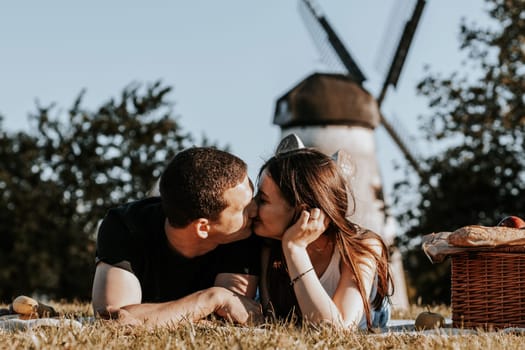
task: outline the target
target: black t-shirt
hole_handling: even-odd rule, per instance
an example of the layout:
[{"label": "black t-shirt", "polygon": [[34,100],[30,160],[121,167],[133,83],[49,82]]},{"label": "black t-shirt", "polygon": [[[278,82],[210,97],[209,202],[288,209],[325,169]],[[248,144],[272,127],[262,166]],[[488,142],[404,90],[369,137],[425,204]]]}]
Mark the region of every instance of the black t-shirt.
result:
[{"label": "black t-shirt", "polygon": [[130,203],[109,210],[98,231],[96,262],[103,262],[130,270],[139,280],[142,291],[142,302],[161,302],[175,300],[197,291],[213,286],[217,273],[235,273],[255,275],[259,275],[260,269],[260,252],[261,242],[260,238],[252,234],[249,238],[229,244],[219,245],[216,249],[201,256],[190,258],[186,258],[170,248],[164,229],[165,218],[159,197],[154,197]]}]

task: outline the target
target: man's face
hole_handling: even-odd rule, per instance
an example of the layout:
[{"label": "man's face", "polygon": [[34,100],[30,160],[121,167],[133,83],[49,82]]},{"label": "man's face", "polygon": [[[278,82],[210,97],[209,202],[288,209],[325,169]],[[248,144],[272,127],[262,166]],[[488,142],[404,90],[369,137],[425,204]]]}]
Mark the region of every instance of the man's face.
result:
[{"label": "man's face", "polygon": [[224,192],[224,198],[229,205],[222,211],[218,219],[210,224],[210,231],[217,239],[219,243],[223,244],[243,239],[249,237],[251,233],[251,228],[252,220],[255,216],[257,212],[257,207],[253,198],[253,185],[247,175],[242,182]]}]

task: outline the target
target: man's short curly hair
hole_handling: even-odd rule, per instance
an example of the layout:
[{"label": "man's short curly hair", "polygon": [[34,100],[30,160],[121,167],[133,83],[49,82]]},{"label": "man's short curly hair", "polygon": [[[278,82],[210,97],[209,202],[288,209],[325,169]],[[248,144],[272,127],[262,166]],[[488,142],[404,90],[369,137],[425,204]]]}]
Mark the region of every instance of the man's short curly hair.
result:
[{"label": "man's short curly hair", "polygon": [[170,224],[175,227],[182,227],[199,218],[206,218],[212,220],[218,219],[219,215],[228,205],[224,198],[225,191],[238,185],[247,175],[247,164],[242,160],[233,154],[210,147],[193,147],[178,153],[169,163],[161,176],[159,187],[164,212]]}]

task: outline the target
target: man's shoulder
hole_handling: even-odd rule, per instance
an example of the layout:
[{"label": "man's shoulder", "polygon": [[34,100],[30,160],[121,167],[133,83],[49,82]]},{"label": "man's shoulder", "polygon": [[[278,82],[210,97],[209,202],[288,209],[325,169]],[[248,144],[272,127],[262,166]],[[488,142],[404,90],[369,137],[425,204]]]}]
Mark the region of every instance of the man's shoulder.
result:
[{"label": "man's shoulder", "polygon": [[164,238],[163,233],[164,218],[159,197],[153,197],[127,203],[113,208],[108,211],[98,230],[97,241],[97,260],[106,262],[112,264],[123,261],[133,262],[140,258],[140,253],[147,245],[156,246],[156,242]]},{"label": "man's shoulder", "polygon": [[111,208],[108,212],[108,216],[113,215],[117,216],[124,221],[128,221],[143,220],[150,217],[158,217],[162,212],[162,207],[160,197],[149,197],[144,199],[128,202],[124,204]]},{"label": "man's shoulder", "polygon": [[110,209],[107,213],[104,219],[106,225],[113,228],[117,225],[124,228],[132,233],[139,233],[145,230],[149,231],[163,227],[164,217],[160,197],[151,197],[143,199],[129,202]]},{"label": "man's shoulder", "polygon": [[162,210],[161,201],[160,197],[148,197],[148,198],[132,201],[126,203],[110,209],[110,212],[115,212],[122,216],[141,216],[146,215],[153,212],[157,212]]}]

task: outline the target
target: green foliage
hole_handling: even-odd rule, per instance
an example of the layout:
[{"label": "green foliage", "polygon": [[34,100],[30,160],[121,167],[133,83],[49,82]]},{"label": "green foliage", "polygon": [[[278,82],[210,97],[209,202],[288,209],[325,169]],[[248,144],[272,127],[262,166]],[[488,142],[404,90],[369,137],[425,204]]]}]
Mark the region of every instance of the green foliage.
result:
[{"label": "green foliage", "polygon": [[[408,181],[397,184],[395,197],[396,205],[407,208],[397,217],[407,230],[400,243],[406,249],[405,262],[411,280],[423,302],[449,302],[450,288],[449,264],[431,265],[422,252],[417,239],[423,234],[444,231],[452,231],[463,226],[475,224],[490,226],[496,225],[505,215],[525,216],[525,154],[523,150],[525,131],[525,3],[521,0],[486,0],[488,14],[491,19],[489,28],[482,28],[475,24],[467,25],[464,20],[461,26],[461,48],[469,54],[465,71],[453,73],[448,77],[430,73],[418,86],[419,93],[427,97],[432,115],[422,121],[421,129],[428,142],[441,147],[441,151],[423,161],[424,175],[419,184]],[[417,199],[407,205],[407,198],[414,198],[416,194]]]},{"label": "green foliage", "polygon": [[124,89],[119,99],[112,99],[93,112],[82,107],[82,92],[65,115],[51,117],[55,110],[54,105],[44,108],[37,105],[37,111],[31,118],[34,131],[30,133],[20,132],[12,134],[0,130],[0,191],[0,299],[7,301],[20,294],[42,294],[50,297],[87,300],[90,296],[94,265],[96,231],[99,221],[110,207],[146,196],[160,175],[166,161],[182,149],[192,145],[191,135],[183,133],[172,113],[173,104],[166,99],[171,89],[158,82],[144,89],[137,85],[129,86]]}]

